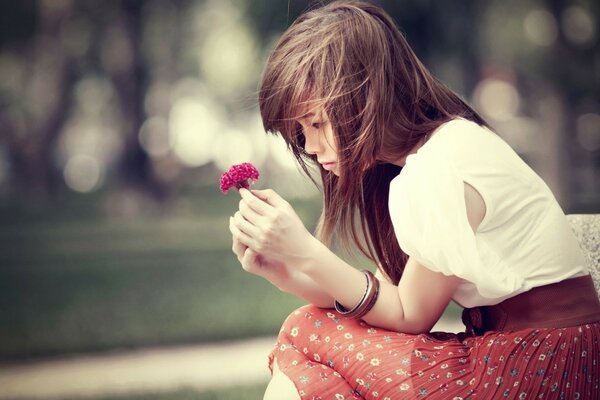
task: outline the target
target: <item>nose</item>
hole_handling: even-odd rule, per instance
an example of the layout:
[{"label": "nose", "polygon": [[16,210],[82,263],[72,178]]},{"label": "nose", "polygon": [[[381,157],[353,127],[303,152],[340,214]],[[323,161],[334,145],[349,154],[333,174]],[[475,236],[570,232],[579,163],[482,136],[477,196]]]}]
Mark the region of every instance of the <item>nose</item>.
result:
[{"label": "nose", "polygon": [[319,138],[319,135],[314,133],[305,133],[305,140],[304,149],[306,153],[313,155],[320,153],[322,150],[322,145]]}]

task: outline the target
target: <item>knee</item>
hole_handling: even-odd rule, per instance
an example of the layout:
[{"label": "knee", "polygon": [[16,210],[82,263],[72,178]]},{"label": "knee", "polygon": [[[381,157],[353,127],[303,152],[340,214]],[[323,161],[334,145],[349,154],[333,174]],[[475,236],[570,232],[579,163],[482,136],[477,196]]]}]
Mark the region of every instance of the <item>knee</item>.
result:
[{"label": "knee", "polygon": [[309,321],[322,320],[327,317],[327,313],[333,311],[329,309],[323,309],[311,304],[309,304],[300,307],[289,314],[282,325],[281,329],[280,334],[286,332],[290,333],[293,329],[298,327],[303,326]]},{"label": "knee", "polygon": [[293,382],[282,372],[279,372],[274,374],[264,394],[263,400],[299,400],[300,396]]}]

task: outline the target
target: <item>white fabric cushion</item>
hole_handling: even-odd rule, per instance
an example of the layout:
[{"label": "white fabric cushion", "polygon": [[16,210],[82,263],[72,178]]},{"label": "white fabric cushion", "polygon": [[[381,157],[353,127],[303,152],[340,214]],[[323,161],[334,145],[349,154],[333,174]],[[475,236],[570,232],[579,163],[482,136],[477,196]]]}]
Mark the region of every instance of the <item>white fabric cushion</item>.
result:
[{"label": "white fabric cushion", "polygon": [[588,263],[588,267],[598,293],[600,298],[600,214],[572,214],[567,217],[581,248],[585,255]]}]

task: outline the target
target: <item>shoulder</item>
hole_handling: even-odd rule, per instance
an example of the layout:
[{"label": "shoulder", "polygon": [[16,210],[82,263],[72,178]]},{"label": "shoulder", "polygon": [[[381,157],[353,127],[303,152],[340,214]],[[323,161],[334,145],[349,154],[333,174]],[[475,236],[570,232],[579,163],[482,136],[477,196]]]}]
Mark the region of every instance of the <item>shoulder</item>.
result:
[{"label": "shoulder", "polygon": [[421,180],[427,178],[434,178],[441,173],[440,169],[452,168],[460,175],[460,170],[464,169],[466,164],[482,162],[482,154],[496,153],[502,146],[498,146],[498,141],[503,142],[493,131],[472,121],[460,118],[456,118],[442,124],[432,132],[429,140],[415,153],[408,156],[400,174],[392,182],[393,186],[415,185]]},{"label": "shoulder", "polygon": [[473,141],[468,139],[479,126],[473,122],[462,119],[454,119],[442,124],[432,132],[429,139],[416,152],[408,156],[400,174],[396,178],[392,180],[392,188],[412,184],[417,184],[420,179],[425,178],[429,175],[434,174],[437,169],[450,162],[459,150],[464,148]]},{"label": "shoulder", "polygon": [[489,141],[492,137],[497,136],[491,130],[472,121],[461,118],[457,118],[441,124],[432,134],[431,137],[422,148],[423,153],[435,152],[438,153],[442,152],[447,154],[457,150],[477,148]]}]

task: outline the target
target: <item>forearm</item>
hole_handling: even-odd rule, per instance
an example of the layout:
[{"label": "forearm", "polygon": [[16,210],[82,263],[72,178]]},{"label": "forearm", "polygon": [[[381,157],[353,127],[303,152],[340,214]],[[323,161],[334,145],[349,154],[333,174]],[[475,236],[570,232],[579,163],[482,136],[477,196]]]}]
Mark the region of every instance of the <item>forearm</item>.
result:
[{"label": "forearm", "polygon": [[[366,285],[366,280],[363,273],[346,263],[323,245],[311,251],[311,258],[302,261],[301,270],[320,287],[346,308],[350,309],[359,303],[365,291]],[[382,281],[380,286],[379,297],[371,311],[361,318],[371,325],[391,330],[412,333],[420,329],[411,325],[404,317],[404,312],[398,292],[398,287],[388,282]]]},{"label": "forearm", "polygon": [[304,273],[294,269],[287,278],[283,282],[273,283],[281,290],[304,300],[318,307],[325,308],[334,308],[334,299],[328,292],[324,290],[312,279]]}]

